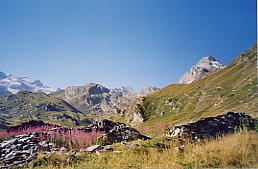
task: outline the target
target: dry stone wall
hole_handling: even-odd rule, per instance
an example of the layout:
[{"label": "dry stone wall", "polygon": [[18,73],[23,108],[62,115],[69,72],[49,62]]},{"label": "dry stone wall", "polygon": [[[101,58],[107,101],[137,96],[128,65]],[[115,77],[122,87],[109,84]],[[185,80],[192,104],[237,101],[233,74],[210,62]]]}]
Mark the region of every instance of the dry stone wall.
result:
[{"label": "dry stone wall", "polygon": [[193,140],[215,137],[219,135],[231,133],[236,131],[245,127],[249,129],[255,129],[258,120],[242,112],[228,112],[228,113],[211,117],[203,118],[194,122],[178,125],[171,126],[170,128],[165,135],[170,137],[187,138]]},{"label": "dry stone wall", "polygon": [[46,151],[46,150],[50,151],[50,148],[47,142],[39,142],[38,139],[39,133],[34,132],[34,133],[18,135],[11,139],[7,141],[0,143],[0,168],[6,168],[8,169],[14,166],[22,166],[24,163],[29,162],[36,158],[39,150]]}]

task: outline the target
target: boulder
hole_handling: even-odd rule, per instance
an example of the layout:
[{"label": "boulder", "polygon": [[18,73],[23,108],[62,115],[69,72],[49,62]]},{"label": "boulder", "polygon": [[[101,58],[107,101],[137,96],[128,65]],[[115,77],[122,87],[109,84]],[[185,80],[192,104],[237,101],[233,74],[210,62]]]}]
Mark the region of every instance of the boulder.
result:
[{"label": "boulder", "polygon": [[102,139],[105,144],[111,144],[121,142],[126,142],[140,139],[143,140],[147,140],[151,138],[146,136],[145,136],[140,133],[140,132],[133,128],[127,127],[123,128],[120,128],[116,130],[113,130],[105,134],[98,139]]},{"label": "boulder", "polygon": [[120,128],[129,127],[129,125],[123,123],[111,121],[112,120],[103,119],[105,120],[100,121],[96,121],[91,124],[87,126],[87,129],[95,129],[97,131],[105,131],[103,132],[107,133],[112,130],[116,129],[116,130]]},{"label": "boulder", "polygon": [[99,145],[95,145],[91,146],[86,148],[87,149],[82,149],[81,151],[85,152],[89,152],[90,153],[95,151],[101,148],[101,146]]}]

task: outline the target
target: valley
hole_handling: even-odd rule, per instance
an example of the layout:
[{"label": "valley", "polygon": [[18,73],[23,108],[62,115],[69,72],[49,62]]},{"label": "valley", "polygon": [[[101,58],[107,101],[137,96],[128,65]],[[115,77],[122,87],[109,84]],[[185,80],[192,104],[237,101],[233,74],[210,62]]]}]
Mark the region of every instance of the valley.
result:
[{"label": "valley", "polygon": [[[9,77],[0,72],[0,84],[1,88],[0,103],[0,126],[1,130],[0,157],[0,168],[9,168],[13,166],[18,166],[40,168],[113,168],[146,168],[150,167],[165,168],[235,167],[257,167],[257,144],[254,140],[257,136],[257,109],[258,105],[257,80],[257,46],[254,45],[231,61],[226,67],[213,57],[204,57],[195,65],[180,79],[178,84],[172,84],[160,89],[156,87],[148,86],[136,91],[129,87],[110,89],[99,84],[91,83],[81,86],[72,86],[62,90],[47,90],[51,88],[41,90],[21,88],[10,89],[10,83],[2,83]],[[223,154],[222,151],[224,147],[228,147]],[[39,81],[36,85],[43,86]],[[13,148],[15,143],[19,143],[15,148]]]}]

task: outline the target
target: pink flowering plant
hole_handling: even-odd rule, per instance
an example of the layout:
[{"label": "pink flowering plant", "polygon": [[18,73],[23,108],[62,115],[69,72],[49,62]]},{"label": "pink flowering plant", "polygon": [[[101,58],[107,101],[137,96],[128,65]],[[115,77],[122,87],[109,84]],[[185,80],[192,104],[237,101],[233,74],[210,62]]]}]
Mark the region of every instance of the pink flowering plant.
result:
[{"label": "pink flowering plant", "polygon": [[58,128],[49,132],[42,132],[39,137],[39,140],[42,141],[47,140],[50,142],[54,143],[58,146],[61,147],[65,147],[71,149],[78,149],[86,147],[91,145],[96,144],[97,138],[103,134],[104,133],[94,130],[87,132],[81,129],[72,129],[62,128]]},{"label": "pink flowering plant", "polygon": [[6,140],[11,138],[12,137],[17,135],[26,134],[34,132],[37,132],[48,131],[54,127],[54,125],[49,124],[45,125],[32,127],[33,126],[27,126],[21,127],[17,129],[13,129],[6,131],[0,132],[0,141]]},{"label": "pink flowering plant", "polygon": [[59,127],[53,125],[47,124],[48,125],[44,125],[35,127],[27,126],[13,130],[6,131],[0,132],[0,142],[6,140],[10,139],[12,137],[17,135],[26,134],[34,132],[39,132],[39,141],[48,141],[54,143],[59,147],[65,147],[69,149],[78,149],[86,147],[91,145],[96,144],[97,138],[103,134],[103,132],[97,131],[96,130],[86,131],[82,129],[78,129]]}]

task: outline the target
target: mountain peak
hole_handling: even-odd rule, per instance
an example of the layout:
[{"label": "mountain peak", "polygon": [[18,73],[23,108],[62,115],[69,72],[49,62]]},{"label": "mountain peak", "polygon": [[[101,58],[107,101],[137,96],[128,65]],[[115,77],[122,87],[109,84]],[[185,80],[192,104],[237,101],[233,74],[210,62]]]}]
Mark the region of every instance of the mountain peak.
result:
[{"label": "mountain peak", "polygon": [[111,89],[111,91],[121,93],[122,95],[126,94],[130,94],[136,92],[131,88],[133,87],[127,86],[123,86],[120,88]]},{"label": "mountain peak", "polygon": [[201,58],[197,64],[200,62],[211,62],[218,61],[214,58],[216,57],[210,56],[205,56]]},{"label": "mountain peak", "polygon": [[[0,93],[7,93],[8,90],[11,93],[16,93],[20,91],[25,90],[35,92],[42,92],[47,94],[58,91],[57,90],[57,89],[52,88],[45,86],[44,86],[42,82],[38,80],[34,80],[27,77],[20,77],[13,75],[8,75],[8,76],[4,73],[0,71]],[[5,90],[4,92],[2,91]]]},{"label": "mountain peak", "polygon": [[192,66],[190,70],[187,72],[180,78],[179,83],[183,83],[188,84],[196,80],[202,79],[203,78],[207,76],[211,73],[215,71],[216,70],[224,68],[225,66],[214,57],[212,56],[204,56],[206,57],[202,57],[196,65]]}]

